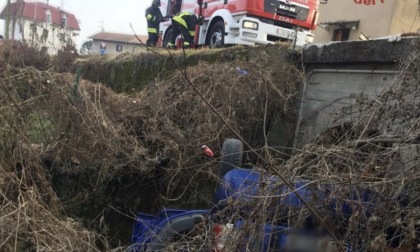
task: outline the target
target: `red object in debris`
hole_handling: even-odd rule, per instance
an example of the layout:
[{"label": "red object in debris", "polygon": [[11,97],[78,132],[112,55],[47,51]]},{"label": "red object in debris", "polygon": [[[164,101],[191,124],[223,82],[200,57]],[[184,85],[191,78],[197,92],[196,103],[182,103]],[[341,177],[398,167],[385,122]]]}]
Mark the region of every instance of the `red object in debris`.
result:
[{"label": "red object in debris", "polygon": [[214,152],[206,145],[202,145],[204,146],[201,146],[201,148],[204,154],[209,157],[213,157],[214,156]]},{"label": "red object in debris", "polygon": [[223,248],[224,248],[225,244],[222,238],[223,226],[221,225],[216,225],[214,226],[213,227],[213,232],[214,236],[213,238],[214,252],[222,252]]}]

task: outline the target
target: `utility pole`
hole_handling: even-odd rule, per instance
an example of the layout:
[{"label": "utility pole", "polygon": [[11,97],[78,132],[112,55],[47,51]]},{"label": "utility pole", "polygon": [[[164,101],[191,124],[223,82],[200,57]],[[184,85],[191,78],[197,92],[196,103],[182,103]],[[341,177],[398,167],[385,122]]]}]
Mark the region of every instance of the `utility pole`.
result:
[{"label": "utility pole", "polygon": [[10,8],[11,0],[7,0],[7,12],[5,28],[5,39],[9,39],[9,35],[10,19]]}]

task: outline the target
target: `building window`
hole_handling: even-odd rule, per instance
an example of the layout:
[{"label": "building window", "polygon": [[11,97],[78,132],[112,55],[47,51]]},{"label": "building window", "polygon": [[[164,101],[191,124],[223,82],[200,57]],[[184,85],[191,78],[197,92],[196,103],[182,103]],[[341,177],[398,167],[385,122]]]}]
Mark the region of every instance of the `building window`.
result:
[{"label": "building window", "polygon": [[64,13],[61,18],[61,26],[62,28],[66,28],[67,26],[67,17]]},{"label": "building window", "polygon": [[123,46],[121,45],[117,45],[116,47],[116,51],[119,52],[121,52],[123,48]]},{"label": "building window", "polygon": [[46,22],[49,24],[51,24],[52,16],[51,17],[51,13],[48,9],[46,12]]},{"label": "building window", "polygon": [[333,33],[332,41],[347,41],[349,40],[350,30],[351,29],[335,29]]},{"label": "building window", "polygon": [[66,41],[66,34],[62,32],[61,32],[57,34],[58,37],[60,42],[62,42],[62,43]]},{"label": "building window", "polygon": [[42,42],[46,42],[48,38],[49,32],[49,30],[47,29],[43,29],[42,35],[41,36],[41,40]]},{"label": "building window", "polygon": [[37,27],[35,23],[31,23],[30,26],[31,33],[36,33],[37,31]]}]

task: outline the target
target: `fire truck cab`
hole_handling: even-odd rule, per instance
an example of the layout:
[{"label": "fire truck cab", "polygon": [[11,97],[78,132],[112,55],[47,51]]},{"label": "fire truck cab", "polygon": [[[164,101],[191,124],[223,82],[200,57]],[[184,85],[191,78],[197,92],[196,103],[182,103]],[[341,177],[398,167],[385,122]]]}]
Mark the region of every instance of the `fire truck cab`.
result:
[{"label": "fire truck cab", "polygon": [[[239,44],[244,45],[269,44],[273,44],[279,41],[289,41],[294,42],[296,46],[300,47],[313,41],[313,35],[312,30],[316,29],[316,24],[318,13],[319,0],[161,0],[162,14],[165,16],[184,11],[187,11],[204,16],[205,21],[202,26],[197,27],[195,39],[197,45],[207,45],[211,48],[218,48],[228,44],[235,45]],[[161,23],[160,34],[163,42],[162,46],[166,45],[172,35],[171,21]]]}]

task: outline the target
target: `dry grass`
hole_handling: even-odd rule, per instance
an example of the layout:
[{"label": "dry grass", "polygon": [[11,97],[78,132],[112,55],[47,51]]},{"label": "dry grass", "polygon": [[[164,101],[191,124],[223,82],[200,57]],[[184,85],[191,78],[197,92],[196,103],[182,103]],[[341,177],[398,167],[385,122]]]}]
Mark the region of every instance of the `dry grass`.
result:
[{"label": "dry grass", "polygon": [[[291,182],[308,181],[306,186],[313,194],[308,201],[311,208],[321,216],[321,220],[314,218],[314,214],[306,207],[290,207],[288,195],[293,195],[278,178],[271,180],[266,177],[263,184],[258,187],[259,195],[245,201],[232,201],[224,211],[217,214],[226,218],[222,223],[234,223],[239,220],[245,221],[241,232],[231,234],[228,251],[259,251],[263,232],[263,223],[274,223],[295,228],[304,227],[311,227],[318,232],[327,233],[340,241],[347,242],[351,245],[353,251],[373,251],[402,252],[417,251],[420,245],[420,179],[419,146],[420,119],[418,112],[420,94],[418,89],[420,78],[420,48],[417,44],[399,66],[400,71],[390,88],[383,91],[379,98],[370,100],[362,96],[353,107],[342,110],[337,119],[350,117],[345,111],[357,111],[357,120],[344,123],[325,132],[314,143],[307,146],[284,164],[260,160],[261,172],[265,176],[273,176],[265,171],[273,169]],[[210,229],[205,229],[186,236],[168,247],[165,251],[175,251],[180,248],[186,248],[190,251],[202,251],[203,246],[211,246],[212,240]],[[242,131],[234,121],[229,121],[231,114],[226,111],[223,115],[236,130],[246,137],[246,132]],[[352,210],[349,215],[343,212],[342,207],[348,205]],[[270,153],[263,144],[263,149],[256,149],[260,153],[265,154]],[[325,193],[326,197],[320,200],[315,192]],[[245,104],[240,104],[247,111],[253,110]],[[229,131],[221,131],[220,135],[229,136]],[[230,97],[229,101],[235,101],[236,97]],[[206,125],[209,121],[204,121],[199,125]],[[191,79],[196,84],[195,75]],[[177,91],[176,85],[171,93]],[[213,97],[207,97],[211,102]],[[270,160],[269,154],[266,159]]]},{"label": "dry grass", "polygon": [[[118,94],[103,86],[82,80],[77,83],[75,76],[11,65],[6,60],[0,73],[0,162],[1,166],[0,189],[2,204],[0,219],[5,232],[0,232],[1,248],[8,250],[70,250],[83,251],[106,250],[128,240],[133,220],[123,215],[133,216],[130,211],[152,211],[161,207],[161,203],[183,205],[182,200],[186,197],[193,198],[184,205],[197,206],[208,206],[214,184],[212,169],[214,162],[203,159],[198,147],[203,144],[215,147],[231,134],[190,88],[181,74],[176,74],[166,81],[157,83],[141,93],[130,96]],[[270,120],[279,114],[286,117],[296,99],[300,73],[290,64],[266,60],[279,55],[261,55],[261,58],[214,65],[202,63],[187,70],[187,74],[204,95],[231,124],[254,145],[262,145]],[[157,157],[170,157],[171,161],[162,181],[155,181],[160,175],[154,173],[154,165]],[[236,70],[236,66],[248,70],[248,75],[240,75]],[[273,82],[281,76],[282,82]]]},{"label": "dry grass", "polygon": [[95,182],[99,187],[123,167],[141,171],[145,158],[145,149],[131,136],[127,135],[121,121],[121,110],[128,109],[131,104],[129,99],[117,95],[103,87],[82,81],[79,86],[75,85],[73,76],[40,71],[32,68],[6,69],[1,73],[1,94],[0,147],[1,173],[0,186],[2,205],[1,211],[3,232],[1,234],[3,243],[0,247],[11,248],[45,250],[67,250],[88,251],[97,250],[95,243],[100,237],[88,231],[78,222],[67,217],[57,194],[60,188],[54,175],[73,173],[89,174],[86,168],[101,167],[86,180],[94,183],[84,191],[75,192],[72,196],[89,195],[87,189],[95,189]]},{"label": "dry grass", "polygon": [[[335,219],[328,218],[333,214],[327,212],[325,222],[332,223],[335,233],[343,240],[349,240],[357,251],[413,251],[420,245],[420,193],[418,189],[420,185],[419,143],[420,121],[418,110],[420,93],[418,88],[420,81],[420,48],[417,44],[399,66],[400,70],[391,87],[383,91],[378,99],[368,99],[362,96],[353,107],[342,110],[341,118],[349,118],[345,111],[357,111],[358,117],[354,122],[343,123],[341,127],[336,127],[319,136],[315,143],[308,146],[298,154],[292,157],[285,165],[278,167],[279,171],[294,180],[307,179],[313,181],[317,181],[316,185],[329,184],[343,185],[343,190],[335,192],[330,198],[339,199],[344,202],[350,196],[349,192],[354,191],[360,195],[363,190],[371,190],[376,193],[374,207],[366,213],[366,207],[358,207],[345,223],[343,218]],[[361,198],[352,204],[356,205],[361,202]],[[321,206],[320,212],[326,212]],[[303,213],[304,217],[309,213]]]},{"label": "dry grass", "polygon": [[[128,239],[132,220],[123,215],[134,216],[130,211],[154,211],[162,206],[191,207],[210,207],[214,190],[216,159],[208,160],[201,154],[199,146],[206,143],[218,153],[222,140],[235,136],[202,101],[180,72],[132,96],[118,94],[103,86],[82,80],[78,83],[72,75],[26,68],[14,68],[4,62],[0,75],[0,217],[0,249],[8,251],[33,250],[45,251],[60,250],[88,251],[110,250],[122,241],[118,234]],[[308,179],[314,182],[313,188],[323,184],[340,185],[343,189],[332,192],[327,200],[345,201],[353,191],[360,192],[368,188],[378,195],[381,203],[375,205],[368,215],[360,202],[351,202],[357,210],[349,217],[332,214],[330,209],[316,201],[310,202],[339,240],[349,240],[356,251],[391,251],[390,243],[401,245],[401,249],[417,246],[419,234],[419,175],[418,150],[419,118],[418,114],[419,48],[413,48],[413,52],[404,62],[392,88],[375,101],[361,99],[354,109],[360,111],[359,121],[329,131],[284,164],[273,159],[270,167],[247,151],[247,156],[265,168],[273,168],[279,173],[292,180]],[[293,123],[301,73],[295,67],[277,59],[286,55],[260,55],[255,58],[216,64],[201,63],[185,70],[189,79],[232,127],[266,159],[272,160],[271,151],[266,143],[267,131],[277,115]],[[245,242],[244,236],[259,237],[262,223],[268,220],[295,226],[304,225],[311,213],[307,209],[279,208],[272,199],[283,201],[286,195],[273,195],[275,190],[261,190],[260,195],[249,205],[234,205],[234,209],[249,208],[245,213],[235,212],[230,217],[249,220],[245,232],[232,239],[232,246],[240,247],[247,246],[252,251],[256,251],[252,242]],[[210,243],[210,237],[201,231],[183,240],[183,244],[197,248]],[[154,164],[157,157],[168,157],[172,160],[162,174],[156,174]],[[237,67],[248,70],[247,76],[237,73]]]}]

